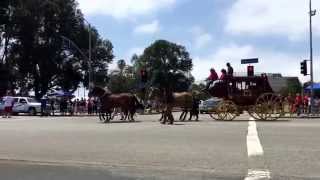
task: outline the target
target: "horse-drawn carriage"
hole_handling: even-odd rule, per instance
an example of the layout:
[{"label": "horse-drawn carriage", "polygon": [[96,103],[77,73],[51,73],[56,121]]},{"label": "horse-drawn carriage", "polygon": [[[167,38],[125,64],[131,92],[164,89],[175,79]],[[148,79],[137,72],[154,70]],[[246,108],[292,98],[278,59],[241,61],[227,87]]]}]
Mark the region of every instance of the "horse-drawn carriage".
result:
[{"label": "horse-drawn carriage", "polygon": [[229,121],[233,120],[242,113],[247,112],[252,117],[257,120],[276,120],[285,114],[284,109],[285,102],[283,97],[275,92],[275,91],[270,85],[267,75],[263,74],[261,76],[245,77],[228,77],[222,81],[216,81],[213,86],[209,90],[210,96],[217,97],[223,99],[219,104],[210,114],[211,117],[216,120],[225,120]]}]

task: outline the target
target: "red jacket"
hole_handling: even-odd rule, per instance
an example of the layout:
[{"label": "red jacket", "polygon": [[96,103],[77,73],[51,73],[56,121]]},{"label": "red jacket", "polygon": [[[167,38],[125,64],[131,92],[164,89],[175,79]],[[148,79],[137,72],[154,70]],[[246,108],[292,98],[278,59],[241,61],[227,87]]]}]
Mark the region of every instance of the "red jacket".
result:
[{"label": "red jacket", "polygon": [[303,101],[303,98],[300,96],[296,96],[295,101],[295,105],[302,105]]},{"label": "red jacket", "polygon": [[227,74],[221,74],[220,79],[220,80],[224,80],[226,75]]},{"label": "red jacket", "polygon": [[208,80],[212,81],[216,81],[218,78],[218,76],[216,72],[213,72],[213,74],[212,72],[208,78]]}]

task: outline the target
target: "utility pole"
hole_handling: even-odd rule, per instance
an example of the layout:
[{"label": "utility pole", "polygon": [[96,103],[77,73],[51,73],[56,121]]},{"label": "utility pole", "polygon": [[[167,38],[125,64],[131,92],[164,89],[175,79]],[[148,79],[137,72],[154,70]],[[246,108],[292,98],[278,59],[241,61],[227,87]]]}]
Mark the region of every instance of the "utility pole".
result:
[{"label": "utility pole", "polygon": [[84,20],[88,23],[89,37],[89,63],[88,61],[89,67],[88,66],[89,70],[89,92],[91,92],[92,84],[92,79],[93,81],[92,76],[92,44],[91,40],[92,42],[91,37],[92,39],[91,34],[91,25],[88,21]]},{"label": "utility pole", "polygon": [[311,89],[311,112],[313,115],[314,109],[314,82],[313,65],[313,40],[312,23],[312,16],[315,16],[316,14],[316,10],[313,10],[312,7],[312,0],[309,0],[309,21],[310,39],[310,67]]}]

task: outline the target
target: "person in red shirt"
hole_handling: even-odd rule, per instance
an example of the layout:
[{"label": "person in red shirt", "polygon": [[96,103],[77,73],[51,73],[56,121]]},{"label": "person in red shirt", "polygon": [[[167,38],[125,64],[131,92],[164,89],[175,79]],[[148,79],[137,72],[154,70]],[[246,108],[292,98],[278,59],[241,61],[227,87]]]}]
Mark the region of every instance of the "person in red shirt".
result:
[{"label": "person in red shirt", "polygon": [[207,83],[206,86],[206,90],[208,90],[210,86],[214,81],[218,80],[218,76],[215,70],[216,69],[211,68],[210,71],[210,76],[206,79]]},{"label": "person in red shirt", "polygon": [[303,104],[303,97],[298,93],[296,94],[295,103],[295,108],[297,109],[295,109],[297,113],[298,117],[301,113],[301,108]]},{"label": "person in red shirt", "polygon": [[306,94],[303,98],[303,107],[304,113],[309,113],[309,103],[310,105],[309,100],[309,95]]},{"label": "person in red shirt", "polygon": [[221,70],[221,75],[219,79],[220,80],[225,80],[225,79],[227,75],[227,71],[224,69]]}]

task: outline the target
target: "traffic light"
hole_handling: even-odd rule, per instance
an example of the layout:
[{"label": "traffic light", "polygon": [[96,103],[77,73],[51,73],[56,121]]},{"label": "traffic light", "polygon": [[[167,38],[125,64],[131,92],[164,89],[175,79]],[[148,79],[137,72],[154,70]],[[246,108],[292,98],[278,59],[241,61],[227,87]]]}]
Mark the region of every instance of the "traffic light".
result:
[{"label": "traffic light", "polygon": [[303,60],[305,61],[301,62],[301,74],[305,75],[304,76],[308,75],[307,68],[307,60]]},{"label": "traffic light", "polygon": [[247,69],[247,73],[249,77],[252,76],[254,76],[254,66],[248,66]]}]

